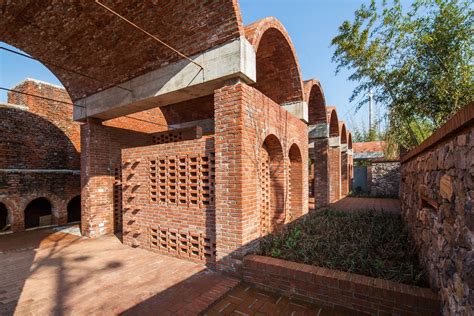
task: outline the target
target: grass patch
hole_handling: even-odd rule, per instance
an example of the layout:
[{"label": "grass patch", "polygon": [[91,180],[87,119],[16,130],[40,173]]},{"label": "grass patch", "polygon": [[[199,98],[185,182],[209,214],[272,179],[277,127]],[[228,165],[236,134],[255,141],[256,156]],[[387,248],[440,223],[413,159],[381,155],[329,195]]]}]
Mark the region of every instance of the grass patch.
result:
[{"label": "grass patch", "polygon": [[418,286],[428,286],[426,273],[419,264],[414,243],[404,226],[400,215],[380,212],[366,212],[348,213],[336,211],[327,210],[310,214],[286,227],[282,232],[268,236],[261,241],[259,254],[296,262],[370,276]]}]

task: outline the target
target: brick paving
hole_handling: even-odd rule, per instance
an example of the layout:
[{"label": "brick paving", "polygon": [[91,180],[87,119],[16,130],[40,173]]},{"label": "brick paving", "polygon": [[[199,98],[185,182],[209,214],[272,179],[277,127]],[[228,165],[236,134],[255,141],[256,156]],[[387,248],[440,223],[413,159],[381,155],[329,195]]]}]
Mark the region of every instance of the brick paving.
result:
[{"label": "brick paving", "polygon": [[394,213],[400,213],[400,202],[398,199],[378,198],[364,198],[346,197],[330,205],[331,209],[343,211],[347,211],[372,210],[389,212]]},{"label": "brick paving", "polygon": [[205,316],[220,315],[296,315],[313,315],[318,316],[331,315],[335,316],[356,315],[361,314],[354,311],[319,306],[284,296],[259,289],[245,283],[241,283],[235,288],[229,292],[220,300],[208,309],[204,314]]},{"label": "brick paving", "polygon": [[202,265],[122,245],[116,237],[108,236],[95,239],[90,239],[48,230],[42,230],[16,234],[0,236],[0,315],[133,315],[193,315],[203,311],[223,295],[238,284],[238,280],[211,272]]}]

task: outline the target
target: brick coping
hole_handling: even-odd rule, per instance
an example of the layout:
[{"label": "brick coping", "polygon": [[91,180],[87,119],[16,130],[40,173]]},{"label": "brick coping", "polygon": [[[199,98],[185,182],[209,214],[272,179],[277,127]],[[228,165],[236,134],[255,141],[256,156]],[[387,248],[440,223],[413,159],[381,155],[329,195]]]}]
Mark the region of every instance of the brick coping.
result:
[{"label": "brick coping", "polygon": [[[292,295],[298,298],[333,306],[337,305],[348,308],[352,308],[373,314],[370,310],[357,309],[357,306],[365,305],[370,306],[375,310],[391,313],[395,311],[430,313],[436,314],[439,310],[440,303],[438,295],[429,288],[424,288],[366,276],[304,264],[258,255],[249,255],[244,258],[244,280],[259,286]],[[358,301],[355,306],[350,297],[355,296]]]},{"label": "brick coping", "polygon": [[429,137],[419,145],[405,154],[401,158],[401,162],[404,163],[408,161],[422,153],[435,145],[445,139],[449,137],[455,132],[460,129],[470,124],[474,123],[474,102],[471,102],[469,105],[459,111],[443,125],[438,129]]}]

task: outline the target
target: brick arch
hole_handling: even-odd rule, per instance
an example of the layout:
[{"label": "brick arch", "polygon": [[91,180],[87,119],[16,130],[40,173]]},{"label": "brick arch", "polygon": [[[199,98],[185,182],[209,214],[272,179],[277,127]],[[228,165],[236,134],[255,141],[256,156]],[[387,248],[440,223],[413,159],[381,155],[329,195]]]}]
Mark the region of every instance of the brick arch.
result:
[{"label": "brick arch", "polygon": [[350,132],[348,132],[348,149],[352,149],[352,133]]},{"label": "brick arch", "polygon": [[[63,5],[58,5],[50,1],[11,1],[6,5],[0,7],[0,40],[18,48],[39,60],[51,70],[65,86],[74,101],[79,99],[182,59],[179,55],[126,23],[91,1],[75,1],[65,9]],[[191,56],[238,38],[244,35],[241,16],[237,0],[222,0],[218,1],[196,0],[190,4],[186,1],[177,0],[161,1],[116,1],[104,0],[103,3],[184,54]],[[94,80],[63,69],[76,71],[101,80]],[[51,64],[62,66],[57,68]]]},{"label": "brick arch", "polygon": [[[31,228],[40,227],[39,218],[37,221],[36,217],[44,216],[49,215],[54,216],[53,211],[54,207],[51,199],[44,196],[41,196],[29,201],[23,211],[24,215],[24,221],[26,229]],[[32,215],[26,213],[34,213]],[[51,224],[54,223],[52,219]]]},{"label": "brick arch", "polygon": [[347,144],[348,142],[347,134],[347,130],[344,122],[342,121],[340,121],[339,124],[339,134],[341,138],[341,144]]},{"label": "brick arch", "polygon": [[290,164],[289,171],[289,182],[290,186],[289,190],[290,208],[290,214],[291,220],[295,219],[303,215],[304,211],[303,209],[304,191],[303,192],[304,170],[303,161],[301,151],[297,144],[293,143],[290,148],[288,155]]},{"label": "brick arch", "polygon": [[256,52],[257,81],[255,87],[263,93],[279,104],[304,100],[304,93],[300,68],[295,49],[291,40],[284,26],[275,17],[269,17],[248,25],[245,29],[245,33],[246,37],[253,46]]},{"label": "brick arch", "polygon": [[327,123],[326,107],[326,103],[324,93],[321,85],[319,81],[314,79],[304,81],[305,95],[305,100],[308,104],[309,124],[312,125],[320,123]]},{"label": "brick arch", "polygon": [[276,231],[285,221],[285,162],[282,144],[276,135],[270,134],[265,139],[262,145],[260,153],[260,221],[260,230],[262,235]]},{"label": "brick arch", "polygon": [[329,136],[331,137],[335,137],[340,136],[338,115],[335,107],[327,107],[327,116],[329,124]]}]

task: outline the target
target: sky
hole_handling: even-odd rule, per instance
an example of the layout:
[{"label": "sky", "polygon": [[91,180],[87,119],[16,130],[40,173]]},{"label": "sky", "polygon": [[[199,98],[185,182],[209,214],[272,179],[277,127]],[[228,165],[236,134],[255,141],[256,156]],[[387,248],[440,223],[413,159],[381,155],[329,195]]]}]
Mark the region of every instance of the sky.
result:
[{"label": "sky", "polygon": [[[245,25],[269,16],[273,16],[280,20],[287,30],[294,44],[304,80],[315,78],[321,82],[325,95],[327,105],[336,105],[340,120],[345,121],[349,128],[367,126],[368,118],[368,110],[366,105],[355,114],[355,102],[350,104],[349,99],[357,83],[346,80],[350,72],[343,71],[337,75],[335,74],[336,66],[331,60],[334,49],[330,44],[333,37],[337,35],[339,25],[345,20],[352,20],[355,10],[363,3],[370,2],[366,0],[240,0],[239,2]],[[38,62],[34,61],[0,50],[0,87],[11,88],[26,78],[32,78],[60,85],[59,81],[48,69]],[[0,91],[0,102],[6,102],[6,95],[5,91]],[[0,46],[12,47],[0,42]],[[384,111],[380,108],[379,113],[383,116]]]}]

